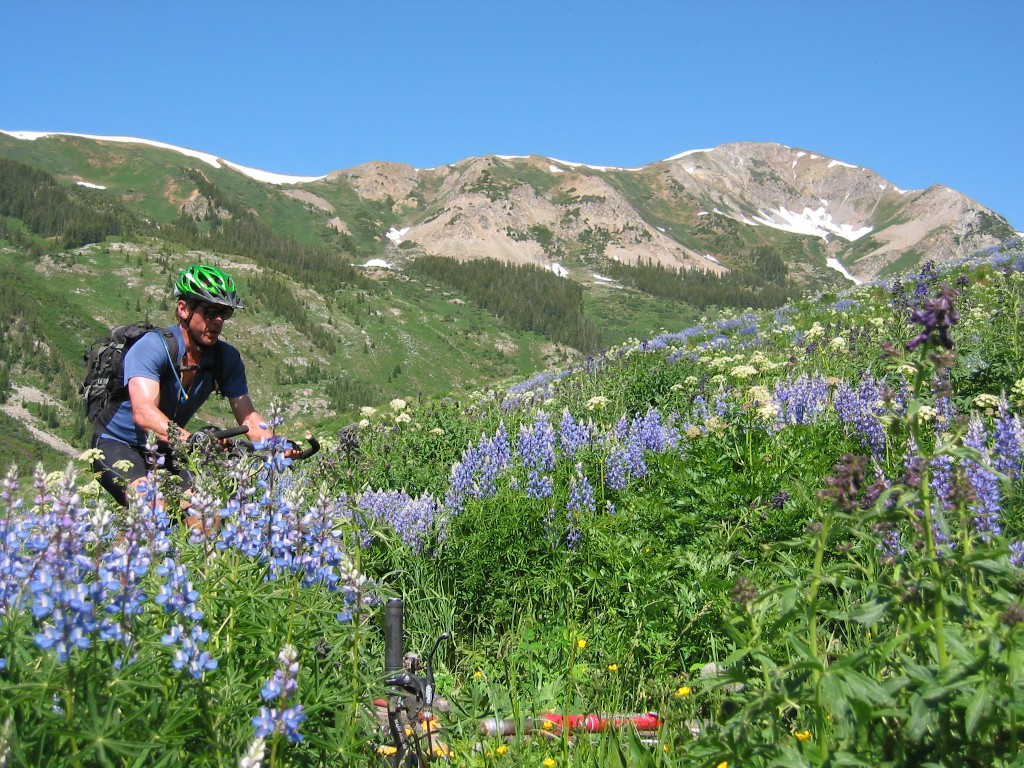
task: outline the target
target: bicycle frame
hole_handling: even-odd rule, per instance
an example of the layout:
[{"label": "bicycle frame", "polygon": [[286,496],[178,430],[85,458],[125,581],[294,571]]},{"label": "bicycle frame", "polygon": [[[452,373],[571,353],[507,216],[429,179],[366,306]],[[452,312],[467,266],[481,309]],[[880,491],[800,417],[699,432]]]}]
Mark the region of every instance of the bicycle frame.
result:
[{"label": "bicycle frame", "polygon": [[399,598],[390,598],[385,607],[385,685],[393,691],[385,703],[387,710],[387,726],[393,752],[385,755],[392,768],[407,768],[426,765],[432,758],[450,762],[447,748],[439,739],[439,729],[434,712],[435,694],[433,659],[442,641],[450,639],[449,633],[443,633],[438,637],[430,651],[423,660],[415,653],[403,653],[403,636],[404,604]]}]

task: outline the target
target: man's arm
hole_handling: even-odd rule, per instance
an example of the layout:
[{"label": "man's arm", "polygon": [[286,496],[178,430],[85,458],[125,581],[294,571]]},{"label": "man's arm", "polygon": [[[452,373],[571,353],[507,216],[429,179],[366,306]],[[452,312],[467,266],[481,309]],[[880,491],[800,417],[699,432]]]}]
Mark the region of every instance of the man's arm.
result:
[{"label": "man's arm", "polygon": [[[128,391],[131,404],[134,423],[146,433],[153,431],[159,441],[168,441],[168,425],[173,421],[159,409],[160,387],[161,382],[137,376],[128,380]],[[182,439],[188,438],[189,433],[183,429],[179,428]]]},{"label": "man's arm", "polygon": [[273,431],[269,428],[263,428],[260,423],[267,424],[267,420],[257,411],[249,395],[246,394],[230,399],[229,403],[237,423],[241,426],[248,426],[247,439],[257,442],[273,437]]}]

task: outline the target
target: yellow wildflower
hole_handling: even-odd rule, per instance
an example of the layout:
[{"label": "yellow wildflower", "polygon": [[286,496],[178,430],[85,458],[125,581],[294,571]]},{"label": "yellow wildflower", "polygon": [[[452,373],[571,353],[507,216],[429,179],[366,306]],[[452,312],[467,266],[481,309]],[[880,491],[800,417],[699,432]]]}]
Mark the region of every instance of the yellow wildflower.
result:
[{"label": "yellow wildflower", "polygon": [[483,677],[483,675],[482,671],[478,670],[473,673],[472,678],[475,679],[479,679]]},{"label": "yellow wildflower", "polygon": [[715,767],[718,768],[729,768],[729,764],[728,761],[722,761]]},{"label": "yellow wildflower", "polygon": [[795,732],[795,737],[798,741],[803,742],[807,741],[811,738],[811,734],[809,730],[804,730]]},{"label": "yellow wildflower", "polygon": [[543,765],[547,768],[552,768],[556,765],[556,761],[550,757],[548,757],[543,760]]},{"label": "yellow wildflower", "polygon": [[608,671],[613,673],[617,672],[619,668],[617,664],[613,663],[607,666]]},{"label": "yellow wildflower", "polygon": [[397,747],[388,745],[380,745],[376,751],[378,755],[386,757],[394,756],[397,752]]},{"label": "yellow wildflower", "polygon": [[577,649],[581,650],[585,649],[587,645],[587,641],[581,638],[577,640],[576,645]]},{"label": "yellow wildflower", "polygon": [[504,744],[497,746],[495,753],[496,755],[501,756],[508,752],[508,746]]},{"label": "yellow wildflower", "polygon": [[687,686],[682,686],[677,689],[674,695],[678,698],[684,698],[690,696],[692,692],[691,688]]}]

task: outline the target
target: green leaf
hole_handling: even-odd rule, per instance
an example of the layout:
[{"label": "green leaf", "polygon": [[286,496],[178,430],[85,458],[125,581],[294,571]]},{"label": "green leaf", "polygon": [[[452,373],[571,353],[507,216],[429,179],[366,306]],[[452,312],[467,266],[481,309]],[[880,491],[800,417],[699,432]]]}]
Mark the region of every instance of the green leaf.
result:
[{"label": "green leaf", "polygon": [[973,737],[977,731],[982,720],[988,713],[992,706],[993,701],[993,697],[987,685],[982,685],[977,688],[967,707],[965,715],[965,726],[967,735]]},{"label": "green leaf", "polygon": [[853,621],[862,625],[870,625],[875,624],[884,618],[888,607],[888,601],[879,600],[875,600],[870,602],[857,604],[848,613],[848,618]]},{"label": "green leaf", "polygon": [[906,735],[912,742],[921,742],[928,730],[935,725],[935,714],[931,708],[920,695],[914,694],[911,699],[910,706],[910,716],[906,725]]}]

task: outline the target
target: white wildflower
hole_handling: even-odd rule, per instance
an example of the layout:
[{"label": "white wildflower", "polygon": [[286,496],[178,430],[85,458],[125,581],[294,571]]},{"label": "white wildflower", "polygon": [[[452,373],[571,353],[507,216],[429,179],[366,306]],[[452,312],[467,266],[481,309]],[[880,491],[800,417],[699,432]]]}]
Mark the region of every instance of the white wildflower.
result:
[{"label": "white wildflower", "polygon": [[731,370],[731,375],[736,378],[746,378],[757,375],[758,371],[753,365],[740,365]]},{"label": "white wildflower", "polygon": [[245,753],[239,762],[239,768],[261,768],[263,760],[265,756],[265,741],[263,737],[256,737],[250,744]]}]

